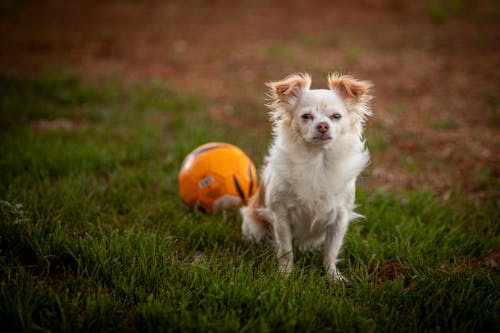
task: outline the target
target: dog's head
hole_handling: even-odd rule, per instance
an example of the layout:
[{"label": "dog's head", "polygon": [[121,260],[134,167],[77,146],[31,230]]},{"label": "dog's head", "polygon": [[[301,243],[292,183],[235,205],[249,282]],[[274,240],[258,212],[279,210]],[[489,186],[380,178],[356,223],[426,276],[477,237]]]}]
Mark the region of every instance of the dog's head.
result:
[{"label": "dog's head", "polygon": [[329,89],[310,89],[311,79],[308,74],[293,74],[280,81],[268,83],[270,103],[269,104],[271,119],[275,124],[275,130],[279,136],[282,130],[291,135],[294,139],[320,146],[327,146],[333,142],[342,135],[347,133],[361,136],[363,125],[367,116],[372,115],[368,103],[372,97],[370,92],[372,84],[368,82],[356,80],[350,76],[337,74],[332,74],[328,76]]}]

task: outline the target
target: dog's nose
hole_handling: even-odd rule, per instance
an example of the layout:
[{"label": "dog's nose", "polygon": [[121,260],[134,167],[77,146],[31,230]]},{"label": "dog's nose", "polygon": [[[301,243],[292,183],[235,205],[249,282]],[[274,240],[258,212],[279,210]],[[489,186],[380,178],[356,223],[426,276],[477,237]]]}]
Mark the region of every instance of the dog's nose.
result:
[{"label": "dog's nose", "polygon": [[321,122],[317,124],[317,128],[316,126],[318,132],[324,134],[328,132],[329,128],[329,127],[328,123],[324,122]]}]

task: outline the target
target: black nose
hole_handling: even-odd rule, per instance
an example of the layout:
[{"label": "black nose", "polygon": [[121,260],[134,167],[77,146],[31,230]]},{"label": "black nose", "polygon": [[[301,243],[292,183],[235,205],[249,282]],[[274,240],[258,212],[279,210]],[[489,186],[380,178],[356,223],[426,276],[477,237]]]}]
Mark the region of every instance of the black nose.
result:
[{"label": "black nose", "polygon": [[318,132],[323,134],[328,132],[329,128],[329,127],[328,123],[324,122],[321,122],[317,124],[317,130]]}]

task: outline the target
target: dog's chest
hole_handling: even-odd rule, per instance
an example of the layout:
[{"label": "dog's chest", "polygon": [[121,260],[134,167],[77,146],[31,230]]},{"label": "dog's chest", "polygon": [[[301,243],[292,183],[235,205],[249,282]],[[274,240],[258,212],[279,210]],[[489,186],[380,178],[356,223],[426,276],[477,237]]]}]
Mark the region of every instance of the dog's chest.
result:
[{"label": "dog's chest", "polygon": [[315,160],[310,160],[303,163],[296,163],[291,167],[287,167],[289,174],[286,178],[286,189],[290,197],[288,210],[299,220],[317,220],[324,220],[335,206],[344,205],[345,199],[346,184],[336,175],[340,172],[323,160],[319,158]]},{"label": "dog's chest", "polygon": [[320,245],[324,240],[326,228],[334,222],[339,210],[344,209],[335,201],[323,199],[320,195],[312,199],[307,199],[298,196],[295,192],[291,197],[291,202],[295,203],[288,205],[286,220],[290,224],[294,241],[303,249],[313,249]]},{"label": "dog's chest", "polygon": [[288,163],[288,165],[284,170],[284,174],[288,173],[287,182],[290,189],[301,203],[316,210],[322,210],[321,207],[334,200],[345,190],[346,180],[343,178],[342,165],[332,163],[320,156],[313,159],[297,162]]}]

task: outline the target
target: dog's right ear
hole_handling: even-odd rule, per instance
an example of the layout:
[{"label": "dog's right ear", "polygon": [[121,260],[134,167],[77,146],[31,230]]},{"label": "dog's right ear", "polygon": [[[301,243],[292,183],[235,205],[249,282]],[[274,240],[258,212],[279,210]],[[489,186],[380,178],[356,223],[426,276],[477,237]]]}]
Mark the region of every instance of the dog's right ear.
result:
[{"label": "dog's right ear", "polygon": [[305,73],[301,73],[299,74],[294,74],[287,77],[280,81],[266,83],[266,86],[269,88],[268,95],[270,103],[268,105],[272,110],[278,108],[285,109],[290,109],[294,107],[300,98],[301,95],[304,91],[309,89],[311,84],[311,78],[309,74]]}]

